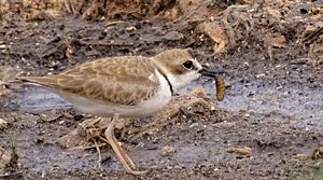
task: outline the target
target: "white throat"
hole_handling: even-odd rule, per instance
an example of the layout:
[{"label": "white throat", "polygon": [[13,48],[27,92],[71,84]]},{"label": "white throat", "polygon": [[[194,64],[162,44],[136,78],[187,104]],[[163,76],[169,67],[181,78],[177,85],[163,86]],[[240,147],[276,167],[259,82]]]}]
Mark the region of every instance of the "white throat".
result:
[{"label": "white throat", "polygon": [[165,76],[167,76],[168,79],[173,88],[173,91],[176,92],[190,83],[195,80],[199,78],[200,76],[200,74],[194,71],[181,75],[176,75],[176,76],[170,73],[166,73]]}]

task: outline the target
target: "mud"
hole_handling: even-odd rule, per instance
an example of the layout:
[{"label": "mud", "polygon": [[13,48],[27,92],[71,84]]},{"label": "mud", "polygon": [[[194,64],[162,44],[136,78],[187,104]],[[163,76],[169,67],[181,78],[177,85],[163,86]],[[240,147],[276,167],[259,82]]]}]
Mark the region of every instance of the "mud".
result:
[{"label": "mud", "polygon": [[[170,123],[160,127],[159,131],[132,139],[126,136],[122,140],[130,155],[140,167],[151,171],[142,177],[136,177],[126,174],[108,146],[100,148],[103,160],[100,170],[97,165],[98,157],[95,148],[72,150],[68,150],[58,145],[57,140],[75,129],[87,116],[73,110],[70,105],[57,96],[46,90],[28,86],[13,86],[11,92],[0,98],[0,118],[8,122],[8,128],[0,133],[1,147],[11,150],[13,141],[18,159],[9,165],[0,176],[7,179],[134,179],[288,179],[323,179],[322,157],[312,158],[313,152],[323,146],[323,65],[320,61],[321,51],[313,51],[314,55],[310,53],[308,45],[301,46],[296,42],[299,37],[293,30],[294,24],[289,25],[292,30],[285,27],[279,29],[287,40],[287,47],[269,50],[260,31],[278,27],[274,23],[253,28],[248,35],[235,39],[235,45],[226,47],[223,54],[213,54],[214,42],[209,38],[196,32],[197,22],[184,18],[172,22],[167,18],[154,17],[93,21],[85,21],[80,17],[68,14],[54,19],[32,20],[27,21],[17,16],[2,16],[0,31],[0,67],[14,67],[19,74],[30,75],[42,75],[60,72],[73,66],[99,57],[125,55],[140,55],[151,56],[166,49],[193,47],[199,60],[224,70],[223,77],[227,84],[224,102],[217,102],[215,98],[214,79],[200,79],[179,92],[178,96],[188,94],[196,87],[200,86],[204,88],[211,100],[215,105],[215,109],[201,112],[181,111],[174,117]],[[308,3],[304,1],[288,11],[296,13],[295,9],[317,5],[319,1]],[[252,152],[247,156],[230,151],[230,149],[248,147]],[[136,119],[134,126],[141,127],[147,122]],[[172,151],[166,155],[162,152],[167,147],[171,147]],[[229,5],[222,4],[215,11],[225,8]],[[312,49],[321,44],[315,42]],[[217,4],[210,4],[209,10]]]}]

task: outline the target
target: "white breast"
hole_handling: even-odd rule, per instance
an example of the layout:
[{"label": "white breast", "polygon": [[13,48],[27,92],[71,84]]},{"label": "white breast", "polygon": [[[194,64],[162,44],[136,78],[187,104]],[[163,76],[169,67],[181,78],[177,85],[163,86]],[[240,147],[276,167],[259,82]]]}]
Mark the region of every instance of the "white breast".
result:
[{"label": "white breast", "polygon": [[150,114],[158,111],[165,107],[170,101],[172,97],[170,86],[165,78],[162,74],[157,71],[155,72],[159,80],[160,84],[160,86],[156,94],[152,98],[148,100],[143,102],[144,103],[139,104],[137,108],[142,110],[142,114]]},{"label": "white breast", "polygon": [[121,116],[127,117],[140,116],[145,116],[161,110],[163,108],[170,102],[172,96],[171,92],[170,87],[166,79],[156,70],[156,74],[160,83],[160,85],[156,93],[152,98],[134,106],[122,105],[118,105],[110,103],[105,103],[100,101],[96,101],[73,94],[69,93],[68,94],[61,92],[53,91],[55,92],[74,105],[75,108],[80,111],[85,113],[89,113],[94,115],[105,116],[113,116],[114,114],[118,114]]}]

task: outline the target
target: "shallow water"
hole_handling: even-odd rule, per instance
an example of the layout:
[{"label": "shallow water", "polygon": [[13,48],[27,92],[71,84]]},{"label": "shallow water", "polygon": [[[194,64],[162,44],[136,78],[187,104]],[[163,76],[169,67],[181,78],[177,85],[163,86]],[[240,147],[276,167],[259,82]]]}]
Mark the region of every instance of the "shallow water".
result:
[{"label": "shallow water", "polygon": [[[244,111],[247,113],[259,113],[268,115],[273,114],[278,114],[296,120],[300,120],[298,125],[318,125],[323,126],[323,98],[322,94],[323,90],[322,86],[314,87],[306,87],[296,84],[290,84],[286,87],[280,85],[272,84],[263,80],[257,80],[249,83],[233,82],[225,82],[231,85],[226,90],[226,94],[223,102],[217,102],[217,107],[230,111]],[[45,89],[31,86],[26,86],[18,92],[18,96],[10,102],[9,106],[18,108],[19,110],[29,112],[40,112],[53,109],[62,109],[71,108],[70,104],[66,102],[59,96]],[[194,88],[200,86],[207,90],[207,94],[215,102],[215,88],[213,80],[205,79],[201,79],[201,80],[194,82],[179,92],[179,94],[187,94]]]},{"label": "shallow water", "polygon": [[[318,125],[323,126],[323,98],[322,94],[323,90],[323,86],[313,87],[307,87],[297,84],[288,84],[288,88],[283,86],[270,83],[263,80],[256,80],[250,83],[232,82],[227,82],[231,86],[226,89],[226,93],[224,101],[218,103],[218,107],[230,111],[246,111],[246,113],[259,113],[268,115],[273,114],[278,114],[296,120],[300,120],[298,125]],[[214,82],[202,80],[202,86],[209,91],[208,95],[215,98],[215,89]],[[195,83],[180,92],[183,93],[187,93],[199,83]]]},{"label": "shallow water", "polygon": [[72,107],[71,105],[58,95],[46,89],[41,88],[32,86],[27,86],[25,87],[19,91],[16,97],[12,102],[11,106],[13,107],[17,107],[20,111],[38,113],[36,112],[41,112],[54,109],[64,109]]}]

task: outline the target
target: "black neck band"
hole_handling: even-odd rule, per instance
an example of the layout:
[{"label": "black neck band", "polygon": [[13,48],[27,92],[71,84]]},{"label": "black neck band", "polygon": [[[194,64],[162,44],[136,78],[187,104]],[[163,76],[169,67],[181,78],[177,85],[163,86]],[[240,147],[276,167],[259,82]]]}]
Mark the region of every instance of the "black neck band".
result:
[{"label": "black neck band", "polygon": [[171,93],[173,96],[174,93],[173,88],[171,83],[166,75],[167,74],[164,74],[160,69],[159,71],[161,74],[166,80],[170,88]]}]

